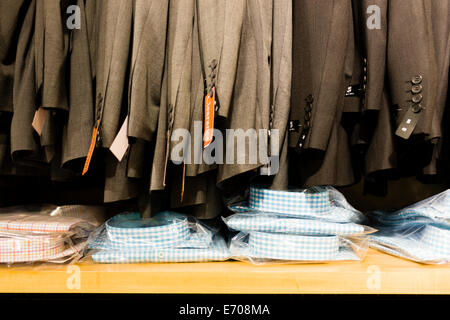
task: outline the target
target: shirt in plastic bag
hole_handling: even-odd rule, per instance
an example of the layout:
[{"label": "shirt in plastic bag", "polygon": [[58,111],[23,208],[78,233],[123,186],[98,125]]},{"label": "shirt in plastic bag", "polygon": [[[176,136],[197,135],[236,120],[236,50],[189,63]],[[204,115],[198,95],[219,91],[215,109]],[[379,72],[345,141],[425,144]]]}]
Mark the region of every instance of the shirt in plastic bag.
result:
[{"label": "shirt in plastic bag", "polygon": [[172,212],[162,212],[152,218],[142,219],[139,213],[122,214],[110,219],[89,238],[89,247],[94,250],[91,257],[95,262],[108,263],[160,262],[189,262],[212,261],[222,261],[229,258],[229,251],[225,242],[215,229],[207,226],[193,217]]}]

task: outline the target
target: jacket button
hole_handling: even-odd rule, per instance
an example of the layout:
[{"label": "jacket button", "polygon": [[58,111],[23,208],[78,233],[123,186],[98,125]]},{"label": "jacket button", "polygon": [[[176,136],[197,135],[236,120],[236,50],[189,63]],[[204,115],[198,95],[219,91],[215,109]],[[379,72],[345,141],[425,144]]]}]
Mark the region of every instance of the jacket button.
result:
[{"label": "jacket button", "polygon": [[423,98],[422,94],[416,94],[418,95],[414,95],[412,98],[412,102],[415,103],[419,103],[421,102]]},{"label": "jacket button", "polygon": [[414,84],[420,84],[422,82],[423,78],[421,75],[417,75],[413,77],[411,81]]},{"label": "jacket button", "polygon": [[422,92],[423,86],[420,84],[415,84],[417,85],[413,85],[411,89],[411,91],[413,94],[417,94]]},{"label": "jacket button", "polygon": [[415,113],[419,113],[422,109],[422,105],[420,104],[414,104],[411,109],[413,109],[411,110]]}]

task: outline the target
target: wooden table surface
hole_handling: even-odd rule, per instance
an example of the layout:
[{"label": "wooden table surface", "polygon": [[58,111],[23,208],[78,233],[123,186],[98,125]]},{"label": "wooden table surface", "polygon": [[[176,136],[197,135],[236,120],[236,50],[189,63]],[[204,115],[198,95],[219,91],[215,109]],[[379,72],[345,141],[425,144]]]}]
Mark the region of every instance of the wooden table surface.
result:
[{"label": "wooden table surface", "polygon": [[283,293],[352,294],[450,294],[450,265],[423,265],[384,254],[370,249],[364,262],[343,262],[322,264],[272,265],[255,266],[248,263],[238,262],[159,264],[100,264],[84,263],[76,265],[66,265],[30,267],[0,267],[0,293],[7,293],[266,293],[279,294]]}]

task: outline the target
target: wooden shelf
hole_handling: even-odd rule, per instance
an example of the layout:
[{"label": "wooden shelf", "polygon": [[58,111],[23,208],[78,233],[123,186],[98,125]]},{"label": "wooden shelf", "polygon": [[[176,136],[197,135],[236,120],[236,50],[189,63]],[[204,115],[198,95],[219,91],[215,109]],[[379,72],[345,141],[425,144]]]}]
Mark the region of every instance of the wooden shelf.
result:
[{"label": "wooden shelf", "polygon": [[343,262],[326,264],[272,265],[256,266],[240,262],[161,264],[96,264],[86,263],[73,266],[68,265],[29,267],[0,267],[0,293],[7,293],[270,293],[279,294],[283,293],[352,294],[450,294],[450,267],[443,265],[422,265],[370,250],[364,262]]}]

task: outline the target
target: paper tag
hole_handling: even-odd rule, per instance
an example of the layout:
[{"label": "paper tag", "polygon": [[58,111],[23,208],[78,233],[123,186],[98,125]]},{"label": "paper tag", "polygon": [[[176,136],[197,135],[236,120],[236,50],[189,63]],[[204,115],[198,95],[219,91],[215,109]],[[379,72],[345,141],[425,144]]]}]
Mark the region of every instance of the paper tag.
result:
[{"label": "paper tag", "polygon": [[212,90],[212,96],[208,93],[205,97],[204,120],[204,128],[203,147],[205,148],[210,145],[213,139],[214,121],[215,96],[215,87],[213,87]]},{"label": "paper tag", "polygon": [[129,144],[127,132],[128,126],[128,116],[127,116],[124,121],[119,131],[112,144],[111,145],[110,150],[118,160],[120,163],[123,158],[125,154],[129,147]]},{"label": "paper tag", "polygon": [[419,120],[420,114],[420,112],[413,112],[412,108],[409,108],[396,131],[396,135],[404,139],[409,139],[409,138],[414,130]]},{"label": "paper tag", "polygon": [[47,116],[48,110],[43,108],[44,107],[40,107],[35,113],[32,123],[32,126],[39,136],[41,136],[42,130],[46,120]]},{"label": "paper tag", "polygon": [[82,175],[85,175],[87,173],[92,157],[95,147],[97,139],[99,127],[100,125],[100,120],[97,120],[97,122],[93,129],[92,135],[91,142],[88,153],[82,173]]}]

